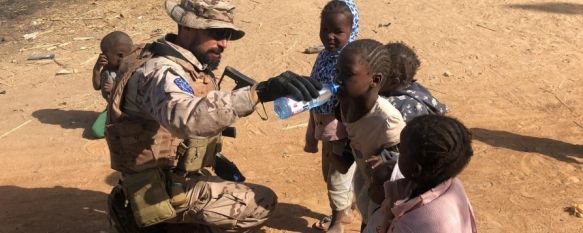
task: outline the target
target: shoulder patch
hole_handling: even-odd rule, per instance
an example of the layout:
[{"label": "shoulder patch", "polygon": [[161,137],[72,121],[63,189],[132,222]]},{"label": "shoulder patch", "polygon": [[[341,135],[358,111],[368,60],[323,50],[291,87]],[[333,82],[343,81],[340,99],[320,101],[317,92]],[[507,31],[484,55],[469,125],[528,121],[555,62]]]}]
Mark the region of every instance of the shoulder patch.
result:
[{"label": "shoulder patch", "polygon": [[194,95],[194,92],[192,88],[188,82],[181,77],[177,76],[174,82],[180,90],[181,90],[187,93]]}]

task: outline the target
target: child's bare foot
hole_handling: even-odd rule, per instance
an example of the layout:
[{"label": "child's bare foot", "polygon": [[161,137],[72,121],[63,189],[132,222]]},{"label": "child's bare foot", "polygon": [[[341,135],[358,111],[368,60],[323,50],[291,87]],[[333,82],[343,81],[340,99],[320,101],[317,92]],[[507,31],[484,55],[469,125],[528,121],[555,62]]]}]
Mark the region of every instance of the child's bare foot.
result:
[{"label": "child's bare foot", "polygon": [[327,232],[328,233],[342,233],[344,232],[343,225],[342,223],[338,222],[336,223],[331,225]]},{"label": "child's bare foot", "polygon": [[332,216],[327,216],[316,222],[311,226],[315,229],[318,229],[324,231],[328,231],[329,228],[332,220]]},{"label": "child's bare foot", "polygon": [[333,215],[332,216],[332,220],[330,224],[330,226],[327,232],[332,233],[342,233],[343,231],[343,225],[346,224],[351,224],[354,220],[354,215],[352,214],[352,210],[350,207],[343,210],[338,211],[334,211]]}]

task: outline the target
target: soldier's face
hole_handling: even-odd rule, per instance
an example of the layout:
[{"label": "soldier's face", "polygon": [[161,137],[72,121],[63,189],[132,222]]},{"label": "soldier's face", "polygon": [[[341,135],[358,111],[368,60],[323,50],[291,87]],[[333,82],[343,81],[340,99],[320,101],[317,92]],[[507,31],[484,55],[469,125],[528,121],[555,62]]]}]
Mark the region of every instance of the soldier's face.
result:
[{"label": "soldier's face", "polygon": [[189,49],[197,58],[201,62],[207,65],[209,69],[214,70],[217,68],[220,62],[222,52],[227,48],[227,44],[230,37],[230,31],[226,29],[211,29],[201,30],[195,29],[191,45]]}]

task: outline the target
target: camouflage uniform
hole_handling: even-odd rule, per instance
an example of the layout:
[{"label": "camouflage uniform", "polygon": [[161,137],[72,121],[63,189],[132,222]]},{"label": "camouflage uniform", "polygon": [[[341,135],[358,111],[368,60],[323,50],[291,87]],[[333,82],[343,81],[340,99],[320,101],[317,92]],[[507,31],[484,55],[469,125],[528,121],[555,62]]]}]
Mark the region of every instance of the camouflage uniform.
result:
[{"label": "camouflage uniform", "polygon": [[[165,170],[172,169],[176,164],[175,152],[178,138],[202,139],[219,135],[224,129],[234,123],[238,118],[252,113],[258,100],[254,87],[242,88],[232,92],[216,91],[215,76],[191,52],[175,44],[176,35],[170,34],[156,42],[171,56],[161,56],[155,55],[134,71],[130,78],[116,84],[108,118],[109,128],[106,133],[112,159],[112,168],[122,172],[122,177],[152,168]],[[277,202],[277,197],[273,191],[264,186],[231,182],[199,172],[193,172],[181,178],[186,196],[186,202],[174,206],[176,217],[167,221],[169,232],[179,232],[178,228],[185,228],[187,232],[246,232],[260,227],[271,215]],[[172,0],[167,0],[166,7],[168,14],[179,24],[187,27],[203,29],[212,28],[227,28],[233,30],[231,39],[239,39],[245,34],[232,24],[232,15],[234,7],[220,0],[184,0],[180,3]],[[136,126],[143,129],[135,129],[135,134],[130,133]],[[120,67],[120,74],[124,69],[132,69],[127,67]],[[119,119],[117,126],[112,119]],[[137,155],[127,156],[128,151]]]}]

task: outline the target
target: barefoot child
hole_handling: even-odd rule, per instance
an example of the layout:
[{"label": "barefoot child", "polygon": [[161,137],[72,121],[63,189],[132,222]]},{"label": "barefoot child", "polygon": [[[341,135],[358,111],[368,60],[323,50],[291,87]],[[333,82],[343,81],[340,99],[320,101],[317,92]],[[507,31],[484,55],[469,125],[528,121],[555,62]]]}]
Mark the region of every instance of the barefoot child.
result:
[{"label": "barefoot child", "polygon": [[471,136],[467,128],[458,120],[448,117],[436,115],[428,115],[415,118],[406,126],[401,135],[399,166],[405,178],[397,181],[388,181],[384,183],[384,189],[385,197],[379,210],[374,215],[364,232],[386,233],[403,232],[467,233],[477,232],[473,210],[461,182],[457,177],[469,162],[473,154],[471,143]]},{"label": "barefoot child", "polygon": [[372,211],[379,206],[369,198],[367,189],[371,182],[371,169],[379,164],[372,165],[367,163],[369,159],[379,156],[383,150],[393,148],[399,143],[399,135],[405,124],[399,111],[383,98],[379,98],[379,91],[386,81],[390,73],[391,60],[388,52],[380,42],[374,40],[358,40],[347,45],[342,52],[339,58],[337,68],[338,73],[337,80],[341,88],[338,96],[340,101],[339,115],[346,127],[357,168],[354,179],[354,188],[357,199],[357,206],[363,217],[363,228]]},{"label": "barefoot child", "polygon": [[446,114],[448,110],[446,106],[433,97],[429,91],[414,79],[416,73],[420,66],[420,62],[417,56],[413,50],[405,44],[400,42],[386,44],[387,48],[391,57],[391,76],[386,84],[381,88],[380,95],[387,97],[389,101],[401,112],[403,119],[407,122],[418,116],[430,114],[435,114],[442,115]]},{"label": "barefoot child", "polygon": [[[102,52],[99,56],[94,66],[92,80],[93,88],[96,90],[100,90],[104,99],[109,103],[109,96],[113,88],[116,76],[116,74],[122,59],[130,53],[133,45],[131,38],[126,33],[118,31],[114,31],[106,35],[101,41],[100,46]],[[93,132],[97,138],[104,138],[105,117],[106,113],[104,110],[98,117],[92,127]]]},{"label": "barefoot child", "polygon": [[[342,225],[351,223],[353,219],[351,208],[352,202],[352,182],[354,171],[354,165],[342,174],[330,163],[329,157],[341,155],[347,142],[346,130],[343,125],[338,123],[334,116],[334,110],[337,100],[334,96],[332,101],[311,110],[309,123],[306,135],[305,152],[314,153],[318,151],[317,145],[318,141],[322,141],[322,170],[327,187],[332,216],[325,218],[314,224],[314,227],[331,232],[343,232]],[[321,12],[320,39],[326,49],[319,53],[310,77],[324,84],[333,84],[336,74],[336,64],[337,58],[344,46],[357,38],[359,29],[357,8],[352,0],[334,0],[327,3]]]}]

